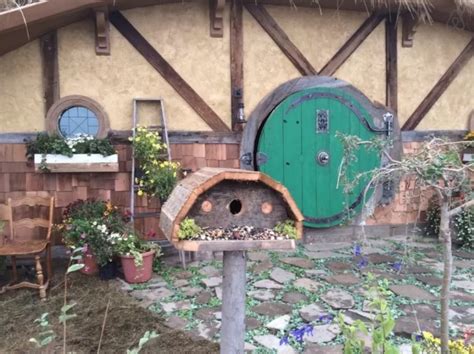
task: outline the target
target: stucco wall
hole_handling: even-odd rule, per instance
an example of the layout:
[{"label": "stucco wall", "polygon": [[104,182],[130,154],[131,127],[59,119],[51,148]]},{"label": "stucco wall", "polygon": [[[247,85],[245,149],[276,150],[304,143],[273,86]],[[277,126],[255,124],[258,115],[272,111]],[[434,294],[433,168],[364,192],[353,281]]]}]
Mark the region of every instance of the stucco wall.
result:
[{"label": "stucco wall", "polygon": [[[208,126],[174,90],[111,25],[111,56],[96,56],[94,44],[94,25],[91,19],[61,28],[58,32],[60,80],[61,96],[80,94],[91,97],[103,105],[109,116],[111,129],[129,129],[131,125],[132,101],[133,97],[162,97],[165,101],[170,130],[209,130]],[[224,21],[224,38],[210,38],[209,33],[209,19],[207,1],[173,4],[127,10],[123,13],[131,22],[226,123],[230,126],[229,9],[227,5]],[[416,33],[413,48],[399,48],[399,119],[402,125],[465,46],[472,34],[438,24],[430,25],[426,24],[419,27]],[[35,41],[0,58],[0,132],[43,130],[44,126],[40,55],[38,42]],[[319,9],[266,6],[268,11],[318,71],[367,17],[365,13],[324,10],[321,16]],[[252,16],[244,9],[244,95],[247,115],[266,94],[285,81],[298,77],[299,73]],[[385,57],[384,26],[382,22],[351,57],[344,63],[334,76],[352,83],[373,100],[385,103]],[[474,80],[474,60],[471,60],[428,114],[418,129],[465,129],[468,114],[473,108]]]},{"label": "stucco wall", "polygon": [[33,41],[15,51],[0,57],[0,132],[20,132],[36,130],[43,130],[45,125],[42,81],[41,60],[38,41]]}]

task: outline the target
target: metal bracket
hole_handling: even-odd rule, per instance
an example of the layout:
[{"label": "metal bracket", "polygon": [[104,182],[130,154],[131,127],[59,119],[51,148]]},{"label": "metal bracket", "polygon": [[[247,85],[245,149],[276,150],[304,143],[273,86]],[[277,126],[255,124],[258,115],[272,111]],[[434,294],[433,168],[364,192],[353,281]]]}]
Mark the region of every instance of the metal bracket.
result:
[{"label": "metal bracket", "polygon": [[328,133],[329,131],[329,110],[319,110],[319,108],[316,112],[316,133]]},{"label": "metal bracket", "polygon": [[252,163],[252,154],[253,153],[249,152],[244,154],[240,157],[240,161],[245,165],[250,166]]},{"label": "metal bracket", "polygon": [[257,166],[260,166],[264,164],[268,161],[268,157],[265,153],[261,152],[257,152],[256,157],[256,162]]}]

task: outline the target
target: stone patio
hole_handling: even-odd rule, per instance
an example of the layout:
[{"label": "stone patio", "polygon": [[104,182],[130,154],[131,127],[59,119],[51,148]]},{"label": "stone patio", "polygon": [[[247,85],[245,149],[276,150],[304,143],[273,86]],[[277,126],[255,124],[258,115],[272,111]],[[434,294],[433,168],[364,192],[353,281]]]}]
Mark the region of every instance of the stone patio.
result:
[{"label": "stone patio", "polygon": [[[387,279],[392,293],[390,299],[396,323],[394,340],[404,348],[404,352],[408,352],[411,334],[423,329],[439,334],[439,287],[442,274],[442,254],[440,246],[434,240],[424,239],[406,244],[404,237],[372,240],[370,246],[362,247],[362,256],[354,256],[354,244],[344,242],[300,245],[293,252],[252,252],[248,253],[246,326],[246,350],[262,353],[342,353],[340,328],[335,321],[326,321],[341,312],[347,324],[359,319],[369,324],[375,315],[363,295],[368,272],[372,273],[378,280]],[[190,263],[185,271],[180,267],[163,265],[161,271],[147,284],[133,286],[120,282],[121,288],[140,301],[143,306],[162,315],[170,327],[188,330],[194,334],[215,341],[219,341],[222,272],[222,262],[217,260]],[[457,265],[453,277],[453,292],[450,317],[452,322],[453,335],[462,336],[462,330],[474,324],[474,252],[456,251],[454,259]],[[312,324],[314,328],[313,335],[305,335],[301,343],[291,338],[288,344],[280,345],[280,339],[290,331],[305,324]]]}]

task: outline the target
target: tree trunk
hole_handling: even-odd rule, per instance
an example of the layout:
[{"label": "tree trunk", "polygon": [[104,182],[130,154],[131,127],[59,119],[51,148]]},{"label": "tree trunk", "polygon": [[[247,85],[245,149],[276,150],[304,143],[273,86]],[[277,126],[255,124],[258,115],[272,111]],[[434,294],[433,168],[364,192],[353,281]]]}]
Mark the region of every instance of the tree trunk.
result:
[{"label": "tree trunk", "polygon": [[449,348],[448,344],[449,340],[449,302],[450,288],[452,273],[452,259],[450,219],[448,198],[444,197],[440,200],[441,215],[439,240],[443,243],[443,252],[444,270],[442,287],[441,292],[441,354],[449,354]]}]

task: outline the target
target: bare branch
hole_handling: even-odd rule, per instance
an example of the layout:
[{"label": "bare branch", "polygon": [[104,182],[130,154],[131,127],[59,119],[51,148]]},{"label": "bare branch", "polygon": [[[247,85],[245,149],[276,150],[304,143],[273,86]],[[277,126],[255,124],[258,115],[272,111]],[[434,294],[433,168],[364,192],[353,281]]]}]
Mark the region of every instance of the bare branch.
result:
[{"label": "bare branch", "polygon": [[460,206],[453,209],[449,211],[449,216],[451,217],[455,215],[460,213],[463,209],[470,208],[468,207],[474,206],[474,199],[471,200],[465,203]]}]

